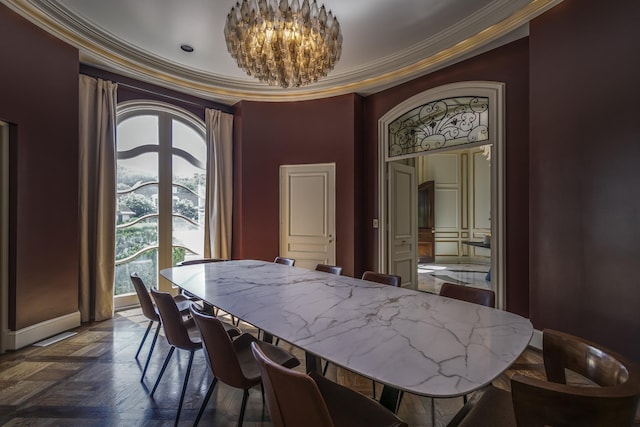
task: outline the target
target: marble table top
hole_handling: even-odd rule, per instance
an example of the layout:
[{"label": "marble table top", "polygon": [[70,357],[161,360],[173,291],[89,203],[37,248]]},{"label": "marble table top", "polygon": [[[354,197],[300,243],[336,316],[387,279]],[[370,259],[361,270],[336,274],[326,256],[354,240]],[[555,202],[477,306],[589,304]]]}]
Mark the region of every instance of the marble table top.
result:
[{"label": "marble table top", "polygon": [[243,260],[177,267],[162,270],[160,274],[181,288],[267,332],[335,364],[395,388],[420,395],[438,397],[451,397],[466,394],[489,383],[509,367],[528,345],[533,329],[529,320],[515,314],[422,292],[388,286],[362,280],[262,261]]}]

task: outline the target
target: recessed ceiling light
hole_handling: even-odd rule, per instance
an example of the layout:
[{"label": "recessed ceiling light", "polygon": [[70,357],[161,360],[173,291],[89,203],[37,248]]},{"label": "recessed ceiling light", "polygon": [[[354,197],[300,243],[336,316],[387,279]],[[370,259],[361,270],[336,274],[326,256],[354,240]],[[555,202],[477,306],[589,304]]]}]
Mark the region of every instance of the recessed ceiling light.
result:
[{"label": "recessed ceiling light", "polygon": [[190,45],[186,44],[182,44],[180,47],[182,50],[188,53],[190,53],[194,51],[194,48]]}]

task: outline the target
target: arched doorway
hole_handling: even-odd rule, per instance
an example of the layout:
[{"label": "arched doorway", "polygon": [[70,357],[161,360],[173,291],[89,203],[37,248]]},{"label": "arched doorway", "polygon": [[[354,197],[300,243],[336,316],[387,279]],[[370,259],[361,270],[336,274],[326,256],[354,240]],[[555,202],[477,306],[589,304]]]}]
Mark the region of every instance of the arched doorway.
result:
[{"label": "arched doorway", "polygon": [[[446,85],[425,91],[402,102],[381,117],[378,123],[378,184],[379,198],[378,215],[379,219],[378,238],[378,269],[383,272],[397,273],[393,257],[394,242],[389,231],[394,228],[390,221],[394,220],[392,209],[398,201],[397,196],[391,197],[388,185],[390,178],[390,165],[420,156],[428,152],[434,153],[484,145],[492,145],[491,178],[491,285],[497,295],[497,304],[500,309],[505,307],[505,258],[504,249],[505,235],[504,200],[505,191],[504,174],[505,165],[504,148],[504,84],[497,82],[471,81]],[[461,121],[466,113],[469,120],[483,120],[482,126],[465,127]],[[406,238],[402,241],[412,243],[417,249],[417,226],[411,239]],[[416,126],[399,134],[398,129],[408,123]],[[453,133],[446,134],[442,129],[446,125]],[[413,265],[413,271],[417,271],[417,265]],[[413,190],[403,193],[411,194]],[[408,281],[415,283],[415,279]]]}]

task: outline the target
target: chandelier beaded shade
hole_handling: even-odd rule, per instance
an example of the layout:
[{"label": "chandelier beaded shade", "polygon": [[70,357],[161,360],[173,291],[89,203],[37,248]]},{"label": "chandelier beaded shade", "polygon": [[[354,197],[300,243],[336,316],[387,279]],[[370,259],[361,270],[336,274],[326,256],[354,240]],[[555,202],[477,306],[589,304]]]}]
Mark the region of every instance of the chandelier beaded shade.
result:
[{"label": "chandelier beaded shade", "polygon": [[224,33],[228,50],[239,66],[249,74],[272,86],[278,85],[284,88],[302,86],[315,82],[333,69],[341,54],[342,37],[339,23],[330,10],[328,14],[323,4],[319,9],[316,1],[303,0],[302,5],[296,0],[280,0],[243,0],[233,7],[227,17]]}]

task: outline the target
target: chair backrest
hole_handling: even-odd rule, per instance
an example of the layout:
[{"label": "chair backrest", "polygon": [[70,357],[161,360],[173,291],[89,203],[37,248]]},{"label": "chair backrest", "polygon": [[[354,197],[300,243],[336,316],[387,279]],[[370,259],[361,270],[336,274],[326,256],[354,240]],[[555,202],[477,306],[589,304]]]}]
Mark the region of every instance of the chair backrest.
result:
[{"label": "chair backrest", "polygon": [[478,288],[450,283],[443,283],[439,295],[442,296],[485,306],[495,308],[495,293],[491,290]]},{"label": "chair backrest", "polygon": [[210,263],[223,262],[228,261],[227,259],[217,258],[201,258],[199,259],[185,260],[177,264],[176,266],[181,266],[192,265]]},{"label": "chair backrest", "polygon": [[397,287],[401,287],[401,277],[396,275],[392,275],[386,274],[370,271],[365,271],[362,276],[362,280],[365,280],[375,282],[392,286]]},{"label": "chair backrest", "polygon": [[341,275],[342,269],[342,267],[338,266],[322,264],[317,264],[315,268],[316,271],[320,271],[337,275]]},{"label": "chair backrest", "polygon": [[169,344],[175,347],[186,350],[194,350],[200,347],[200,342],[191,340],[188,331],[174,299],[171,294],[157,291],[153,289],[150,292],[156,304],[162,323],[165,336]]},{"label": "chair backrest", "polygon": [[148,291],[141,278],[135,273],[130,274],[130,278],[133,284],[140,303],[143,314],[148,320],[160,322],[160,319]]},{"label": "chair backrest", "polygon": [[327,406],[314,380],[308,375],[281,366],[268,358],[256,343],[251,343],[251,349],[260,369],[266,401],[273,425],[277,427],[303,426],[308,427],[332,427],[333,423]]},{"label": "chair backrest", "polygon": [[[640,381],[638,367],[623,357],[592,342],[567,334],[551,330],[543,330],[543,355],[548,381],[517,375],[511,381],[514,410],[519,427],[527,427],[551,425],[556,427],[573,426],[594,427],[617,426],[631,426],[634,421],[640,395]],[[567,384],[565,369],[578,373],[599,386]]]},{"label": "chair backrest", "polygon": [[295,260],[294,259],[277,256],[274,260],[274,263],[276,263],[290,266],[294,266],[295,262]]},{"label": "chair backrest", "polygon": [[246,388],[255,384],[248,384],[244,375],[233,344],[221,321],[215,317],[204,314],[199,311],[192,305],[190,309],[191,314],[200,332],[207,359],[214,376],[224,383],[237,388]]}]

